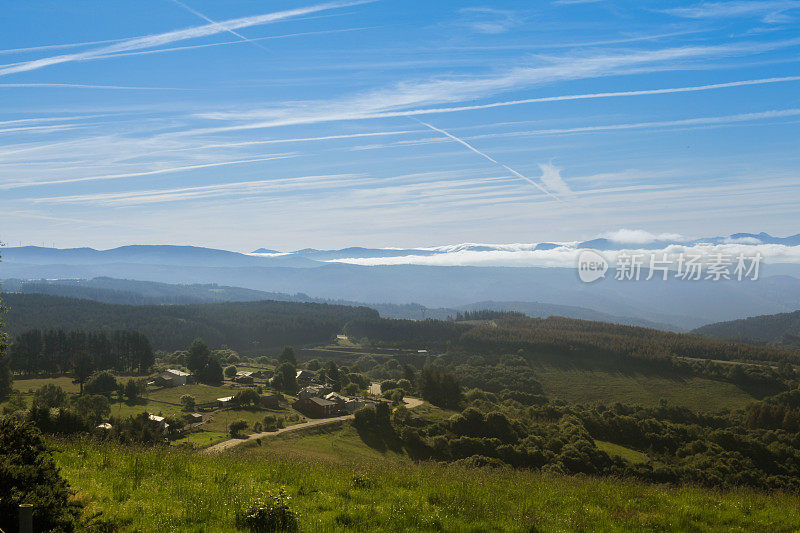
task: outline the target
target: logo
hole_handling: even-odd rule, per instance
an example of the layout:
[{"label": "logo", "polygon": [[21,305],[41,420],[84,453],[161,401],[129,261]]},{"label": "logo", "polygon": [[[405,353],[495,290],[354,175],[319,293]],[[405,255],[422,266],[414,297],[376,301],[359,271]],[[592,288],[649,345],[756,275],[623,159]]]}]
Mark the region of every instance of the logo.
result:
[{"label": "logo", "polygon": [[609,266],[605,257],[595,250],[587,249],[580,252],[577,265],[578,269],[578,274],[581,281],[585,283],[590,283],[602,278],[604,278]]}]

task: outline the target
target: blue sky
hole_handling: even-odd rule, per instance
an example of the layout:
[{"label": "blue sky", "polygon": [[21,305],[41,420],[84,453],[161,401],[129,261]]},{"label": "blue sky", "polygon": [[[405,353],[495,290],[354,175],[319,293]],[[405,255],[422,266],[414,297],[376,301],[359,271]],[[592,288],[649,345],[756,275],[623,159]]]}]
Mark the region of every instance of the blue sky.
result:
[{"label": "blue sky", "polygon": [[461,242],[523,242],[582,239],[625,228],[698,237],[752,230],[782,235],[798,233],[800,186],[800,68],[800,1],[657,2],[564,0],[548,2],[280,2],[183,0],[3,2],[0,9],[0,239],[9,244],[109,247],[126,244],[190,244],[246,251],[261,247],[284,250],[351,246],[428,246]]}]

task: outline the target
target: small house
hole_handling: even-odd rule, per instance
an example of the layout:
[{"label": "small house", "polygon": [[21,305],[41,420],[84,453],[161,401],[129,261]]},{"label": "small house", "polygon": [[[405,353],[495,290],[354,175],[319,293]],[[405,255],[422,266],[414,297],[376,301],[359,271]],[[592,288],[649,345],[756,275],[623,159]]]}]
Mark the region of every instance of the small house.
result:
[{"label": "small house", "polygon": [[194,382],[193,377],[191,374],[175,369],[169,369],[160,373],[155,380],[155,384],[164,387],[182,386]]},{"label": "small house", "polygon": [[337,403],[318,397],[310,397],[298,400],[293,404],[293,408],[310,417],[315,418],[325,418],[339,413],[339,407]]},{"label": "small house", "polygon": [[194,412],[196,413],[188,413],[183,416],[183,418],[187,423],[191,424],[200,423],[204,420],[202,414],[198,413]]},{"label": "small house", "polygon": [[284,399],[283,395],[277,393],[261,396],[260,402],[262,406],[266,408],[275,409],[279,408],[280,404]]},{"label": "small house", "polygon": [[252,373],[252,377],[256,379],[271,379],[274,375],[274,371],[270,370],[259,370]]},{"label": "small house", "polygon": [[330,387],[321,385],[311,385],[302,388],[298,393],[298,398],[323,397],[331,391]]},{"label": "small house", "polygon": [[296,379],[297,383],[301,384],[305,384],[310,383],[312,379],[314,379],[315,375],[313,372],[306,370],[299,370],[296,374]]},{"label": "small house", "polygon": [[163,434],[165,435],[168,433],[169,425],[164,417],[151,414],[148,417],[150,421],[156,422],[161,429]]},{"label": "small house", "polygon": [[238,371],[235,376],[233,380],[237,383],[244,384],[254,384],[253,372],[249,371]]},{"label": "small house", "polygon": [[342,395],[336,392],[332,392],[324,396],[325,399],[332,401],[336,403],[342,408],[349,400],[349,398]]},{"label": "small house", "polygon": [[234,398],[233,396],[228,396],[230,397],[217,398],[216,401],[218,405],[218,407],[222,408],[229,407],[231,406]]}]

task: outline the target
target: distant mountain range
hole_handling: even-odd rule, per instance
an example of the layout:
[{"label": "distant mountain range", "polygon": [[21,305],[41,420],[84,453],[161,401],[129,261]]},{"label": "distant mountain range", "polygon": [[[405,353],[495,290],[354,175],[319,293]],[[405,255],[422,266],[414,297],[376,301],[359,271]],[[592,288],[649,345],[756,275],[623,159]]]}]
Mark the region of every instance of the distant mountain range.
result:
[{"label": "distant mountain range", "polygon": [[[82,280],[55,286],[33,280],[23,290],[87,298],[113,303],[186,303],[263,300],[365,303],[389,317],[444,317],[479,303],[519,310],[533,316],[559,315],[674,329],[692,329],[708,323],[800,310],[800,263],[764,264],[758,282],[666,281],[657,280],[633,282],[615,281],[612,274],[592,285],[579,282],[574,267],[512,266],[441,266],[406,264],[405,255],[437,259],[486,254],[504,257],[546,250],[551,246],[575,249],[589,245],[598,249],[619,245],[615,240],[604,239],[577,243],[551,243],[496,245],[472,244],[410,249],[347,248],[339,250],[301,250],[287,254],[264,248],[253,254],[185,246],[127,246],[110,250],[22,247],[1,249],[0,279],[35,280]],[[800,246],[800,235],[782,238],[764,234],[741,234],[692,241],[697,242],[738,242]],[[340,258],[396,258],[400,264],[369,266],[337,262]],[[127,279],[151,284],[138,286]]]},{"label": "distant mountain range", "polygon": [[[323,250],[308,248],[284,253],[288,255],[293,255],[323,261],[351,258],[369,258],[415,256],[431,256],[448,253],[463,252],[513,251],[522,250],[535,251],[550,250],[563,247],[567,248],[604,250],[637,249],[661,249],[671,245],[692,246],[707,244],[715,245],[724,244],[777,244],[787,246],[800,246],[800,234],[784,237],[778,237],[762,232],[757,234],[749,233],[735,233],[728,236],[707,237],[698,239],[674,240],[655,239],[650,241],[628,241],[619,239],[601,238],[578,242],[545,242],[529,244],[501,245],[466,243],[462,244],[427,248],[376,248],[350,247],[341,249]],[[251,253],[256,254],[277,254],[283,252],[261,248]]]}]

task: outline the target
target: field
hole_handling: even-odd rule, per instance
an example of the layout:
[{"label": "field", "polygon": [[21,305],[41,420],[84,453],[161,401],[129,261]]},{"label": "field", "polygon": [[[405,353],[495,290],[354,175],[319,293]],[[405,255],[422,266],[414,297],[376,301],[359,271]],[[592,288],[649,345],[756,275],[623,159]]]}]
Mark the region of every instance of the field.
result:
[{"label": "field", "polygon": [[270,454],[268,449],[238,451],[231,455],[207,457],[182,449],[133,448],[79,441],[54,441],[57,463],[72,486],[78,488],[77,498],[87,505],[87,514],[103,511],[103,519],[116,523],[124,531],[234,531],[234,512],[267,491],[285,486],[294,509],[300,512],[301,531],[544,531],[793,531],[800,528],[797,497],[780,493],[765,494],[746,490],[712,491],[689,487],[678,488],[607,479],[556,476],[503,469],[474,469],[430,463],[416,464],[398,457],[388,462],[384,456],[356,458],[350,453],[346,462],[326,460],[325,445],[311,440],[296,449],[319,449],[322,453],[289,457],[280,453]]},{"label": "field", "polygon": [[624,399],[625,403],[656,407],[663,398],[671,405],[682,406],[698,411],[715,412],[725,409],[741,409],[758,398],[735,384],[696,377],[662,376],[651,373],[625,372],[602,369],[592,369],[541,364],[533,364],[537,380],[542,384],[545,395],[577,403],[603,402],[609,405]]}]

